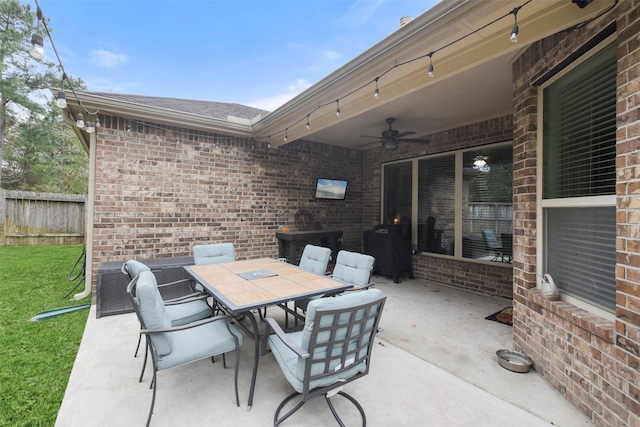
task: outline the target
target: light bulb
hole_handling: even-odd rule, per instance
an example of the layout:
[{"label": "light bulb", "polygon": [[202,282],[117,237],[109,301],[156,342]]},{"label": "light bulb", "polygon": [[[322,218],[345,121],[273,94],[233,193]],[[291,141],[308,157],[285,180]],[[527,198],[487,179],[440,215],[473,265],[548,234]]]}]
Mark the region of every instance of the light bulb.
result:
[{"label": "light bulb", "polygon": [[56,104],[59,108],[63,109],[67,107],[66,95],[63,91],[59,91],[56,100]]},{"label": "light bulb", "polygon": [[76,124],[78,128],[84,128],[85,125],[84,120],[82,113],[78,113],[77,116],[77,120]]},{"label": "light bulb", "polygon": [[518,29],[519,31],[518,25],[514,25],[512,29],[510,40],[511,43],[517,43],[517,39]]},{"label": "light bulb", "polygon": [[42,35],[34,33],[31,40],[32,46],[28,53],[37,60],[41,60],[44,56],[43,41],[44,40]]},{"label": "light bulb", "polygon": [[379,99],[379,90],[380,89],[376,88],[374,93],[374,97],[377,99]]},{"label": "light bulb", "polygon": [[88,121],[87,123],[86,121],[86,129],[87,133],[93,133],[95,132],[95,128],[93,124],[93,123]]}]

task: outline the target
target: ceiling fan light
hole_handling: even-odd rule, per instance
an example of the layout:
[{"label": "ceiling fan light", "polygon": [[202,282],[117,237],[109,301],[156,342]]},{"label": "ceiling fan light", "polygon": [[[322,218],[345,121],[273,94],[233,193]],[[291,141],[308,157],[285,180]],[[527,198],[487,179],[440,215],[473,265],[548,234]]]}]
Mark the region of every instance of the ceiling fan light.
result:
[{"label": "ceiling fan light", "polygon": [[484,167],[486,164],[486,157],[484,156],[477,156],[474,160],[473,164],[477,167]]},{"label": "ceiling fan light", "polygon": [[394,140],[388,140],[382,142],[383,147],[387,150],[393,150],[397,149],[397,142]]}]

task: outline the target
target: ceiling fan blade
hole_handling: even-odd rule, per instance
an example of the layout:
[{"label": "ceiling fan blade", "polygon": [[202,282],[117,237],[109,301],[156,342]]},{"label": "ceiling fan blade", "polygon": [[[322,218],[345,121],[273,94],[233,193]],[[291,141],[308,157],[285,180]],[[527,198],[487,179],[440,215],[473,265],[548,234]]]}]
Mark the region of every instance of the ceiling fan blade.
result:
[{"label": "ceiling fan blade", "polygon": [[360,137],[369,138],[381,139],[381,137],[379,136],[374,136],[360,135]]},{"label": "ceiling fan blade", "polygon": [[401,133],[400,133],[394,138],[396,139],[403,138],[403,137],[415,134],[417,132],[411,131],[406,131]]},{"label": "ceiling fan blade", "polygon": [[379,144],[383,141],[380,140],[376,142],[368,142],[357,146],[357,148],[361,148],[365,147],[374,146]]},{"label": "ceiling fan blade", "polygon": [[421,139],[403,138],[399,138],[401,139],[397,139],[397,141],[402,142],[422,143],[427,144],[425,143],[430,143],[430,140],[426,139]]}]

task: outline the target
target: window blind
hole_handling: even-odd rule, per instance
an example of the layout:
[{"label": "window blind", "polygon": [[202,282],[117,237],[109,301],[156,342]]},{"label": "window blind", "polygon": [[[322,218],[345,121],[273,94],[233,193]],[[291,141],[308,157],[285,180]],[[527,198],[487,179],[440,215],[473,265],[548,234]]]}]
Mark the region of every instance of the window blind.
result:
[{"label": "window blind", "polygon": [[545,146],[543,159],[545,168],[544,181],[544,199],[555,198],[577,197],[615,194],[615,148],[616,126],[616,82],[617,70],[614,45],[611,45],[592,57],[579,67],[545,89],[544,98],[544,136]]},{"label": "window blind", "polygon": [[550,273],[561,290],[578,298],[591,302],[604,309],[610,311],[615,307],[615,266],[616,262],[615,233],[615,205],[606,207],[572,208],[549,208],[545,210],[546,234],[546,273]]},{"label": "window blind", "polygon": [[384,205],[383,222],[387,224],[392,224],[395,220],[399,220],[403,215],[411,220],[412,204],[412,162],[404,162],[402,163],[390,164],[384,166]]},{"label": "window blind", "polygon": [[455,155],[443,156],[420,160],[418,164],[418,249],[425,252],[454,255],[453,251],[455,223]]}]

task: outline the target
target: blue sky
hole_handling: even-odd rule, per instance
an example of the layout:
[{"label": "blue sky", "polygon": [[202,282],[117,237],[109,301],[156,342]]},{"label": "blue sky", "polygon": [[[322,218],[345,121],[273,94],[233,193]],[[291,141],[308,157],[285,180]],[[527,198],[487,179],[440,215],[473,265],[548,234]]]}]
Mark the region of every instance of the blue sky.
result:
[{"label": "blue sky", "polygon": [[[90,91],[169,97],[238,103],[273,110],[395,31],[402,16],[416,17],[434,6],[438,0],[190,0],[183,1],[118,0],[37,0],[45,16],[48,20],[54,43],[68,75],[83,79]],[[45,39],[45,52],[49,60],[56,60],[49,41]],[[35,0],[20,0],[35,7]]]}]

